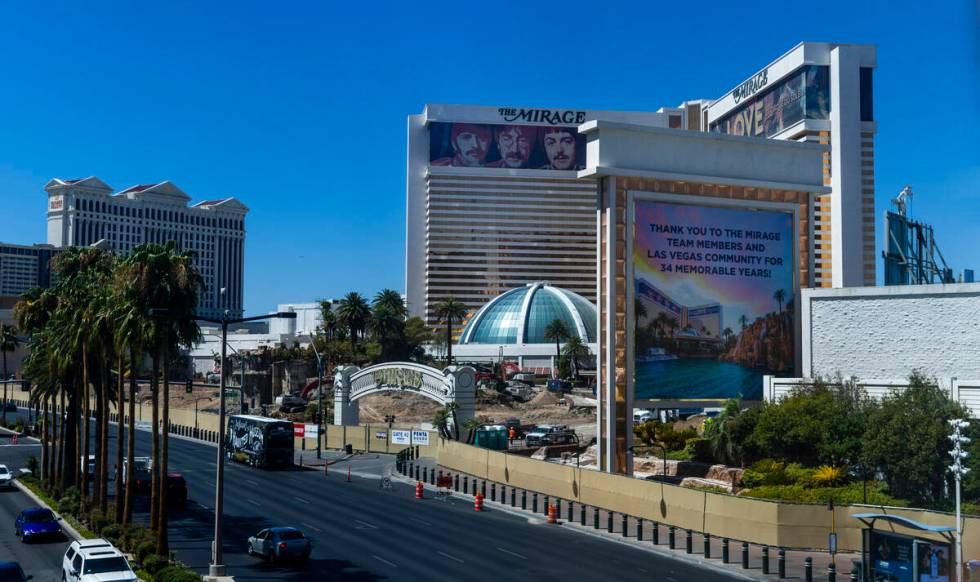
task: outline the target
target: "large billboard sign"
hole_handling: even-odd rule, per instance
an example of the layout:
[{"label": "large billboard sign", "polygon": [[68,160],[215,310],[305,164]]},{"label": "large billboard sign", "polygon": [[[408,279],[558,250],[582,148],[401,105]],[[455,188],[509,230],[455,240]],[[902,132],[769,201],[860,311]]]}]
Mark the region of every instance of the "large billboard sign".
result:
[{"label": "large billboard sign", "polygon": [[829,68],[825,66],[807,65],[762,91],[768,81],[768,70],[735,89],[734,99],[740,106],[709,126],[712,131],[741,136],[771,137],[805,119],[828,119],[830,110]]},{"label": "large billboard sign", "polygon": [[734,398],[761,400],[763,375],[792,375],[794,363],[794,327],[795,257],[794,214],[790,211],[685,204],[664,201],[636,199],[633,241],[634,342],[635,356],[634,381],[636,400],[712,400]]},{"label": "large billboard sign", "polygon": [[[443,166],[574,171],[584,168],[585,152],[585,137],[578,134],[576,127],[547,125],[430,122],[429,127],[430,145],[429,152],[430,166]],[[541,114],[518,116],[515,112],[514,119],[538,119]],[[569,117],[574,121],[583,115]],[[558,112],[554,112],[558,119],[563,119]]]}]

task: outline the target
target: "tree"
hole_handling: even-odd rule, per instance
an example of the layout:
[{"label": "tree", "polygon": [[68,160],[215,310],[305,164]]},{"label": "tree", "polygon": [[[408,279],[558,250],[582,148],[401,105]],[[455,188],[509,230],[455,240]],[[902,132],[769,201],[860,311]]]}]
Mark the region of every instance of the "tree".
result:
[{"label": "tree", "polygon": [[746,328],[748,323],[748,319],[746,315],[744,314],[739,317],[739,322],[741,326],[741,330],[744,332]]},{"label": "tree", "polygon": [[578,380],[579,359],[587,357],[592,354],[587,344],[584,343],[578,335],[572,335],[566,342],[561,353],[572,363],[572,374],[574,379]]},{"label": "tree", "polygon": [[386,362],[399,357],[393,352],[400,351],[396,348],[402,346],[404,342],[404,322],[391,308],[384,304],[380,304],[376,302],[368,322],[368,327],[373,337],[381,345],[381,359]]},{"label": "tree", "polygon": [[447,366],[452,365],[452,329],[454,324],[463,320],[467,313],[467,307],[460,301],[454,297],[450,296],[435,306],[435,313],[438,318],[446,324],[447,362]]},{"label": "tree", "polygon": [[709,442],[714,458],[720,462],[743,467],[757,458],[757,452],[751,439],[759,414],[759,409],[743,409],[739,401],[733,399],[727,401],[721,414],[707,424],[704,431],[704,436]]},{"label": "tree", "polygon": [[564,321],[556,318],[547,324],[544,333],[544,337],[547,339],[555,342],[556,350],[556,357],[561,357],[561,347],[560,343],[571,335],[569,330]]},{"label": "tree", "polygon": [[336,310],[338,323],[347,329],[352,345],[353,350],[356,352],[359,339],[363,338],[363,332],[370,316],[370,309],[367,302],[363,296],[356,292],[351,292],[338,302],[337,311]]},{"label": "tree", "polygon": [[433,338],[432,330],[421,317],[414,316],[407,319],[404,326],[404,333],[406,345],[406,354],[409,359],[421,363],[425,357],[425,351],[424,346],[432,342]]},{"label": "tree", "polygon": [[774,300],[776,300],[778,304],[778,313],[782,314],[783,308],[782,310],[782,305],[786,295],[784,289],[777,289],[773,295]]},{"label": "tree", "polygon": [[635,299],[634,306],[634,314],[637,321],[644,319],[648,317],[648,311],[644,303],[639,299]]},{"label": "tree", "polygon": [[325,335],[328,340],[334,339],[337,323],[337,315],[332,309],[333,302],[329,300],[320,300],[319,303],[321,314],[321,326]]},{"label": "tree", "polygon": [[907,389],[894,392],[882,400],[880,407],[871,413],[865,438],[864,457],[866,466],[882,473],[891,495],[909,500],[916,504],[928,506],[936,504],[942,497],[948,476],[949,452],[951,450],[949,419],[969,417],[968,411],[961,405],[950,400],[946,393],[938,387],[934,381],[926,378],[918,372],[912,372]]},{"label": "tree", "polygon": [[404,299],[400,293],[390,288],[386,288],[376,294],[373,300],[372,307],[377,308],[386,308],[397,318],[401,320],[405,320],[409,314]]},{"label": "tree", "polygon": [[2,352],[3,368],[3,405],[2,418],[4,423],[6,423],[7,384],[9,378],[8,371],[7,352],[13,352],[19,346],[20,341],[16,334],[16,328],[7,324],[0,324],[0,352]]}]

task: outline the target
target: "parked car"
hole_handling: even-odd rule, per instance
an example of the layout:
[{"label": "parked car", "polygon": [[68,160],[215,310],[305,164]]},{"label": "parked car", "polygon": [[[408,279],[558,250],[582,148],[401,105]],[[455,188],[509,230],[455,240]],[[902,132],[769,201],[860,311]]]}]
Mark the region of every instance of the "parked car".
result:
[{"label": "parked car", "polygon": [[0,582],[25,582],[34,578],[32,575],[26,575],[18,562],[6,561],[0,561]]},{"label": "parked car", "polygon": [[64,535],[57,518],[50,509],[42,508],[33,508],[21,511],[15,519],[15,535],[20,537],[22,543],[26,543],[43,538],[56,539],[63,539]]},{"label": "parked car", "polygon": [[[152,461],[150,457],[134,457],[133,471],[134,473],[134,491],[138,494],[148,494],[150,490],[151,473]],[[128,464],[128,459],[123,459],[123,483],[126,484]]]},{"label": "parked car", "polygon": [[547,382],[547,389],[552,392],[569,393],[573,390],[572,382],[568,380],[556,379],[549,379]]},{"label": "parked car", "polygon": [[510,378],[515,381],[522,382],[530,386],[534,386],[536,378],[533,373],[517,373]]},{"label": "parked car", "polygon": [[0,488],[14,488],[14,476],[11,472],[6,465],[0,464]]},{"label": "parked car", "polygon": [[306,560],[310,555],[312,548],[312,543],[300,530],[290,527],[275,527],[264,529],[248,539],[247,546],[248,555],[259,555],[273,563],[290,559]]},{"label": "parked car", "polygon": [[574,431],[569,429],[564,425],[538,425],[534,430],[528,433],[525,437],[525,444],[528,446],[539,446],[569,444],[577,442],[577,438]]},{"label": "parked car", "polygon": [[516,399],[522,401],[526,401],[531,399],[535,393],[534,390],[527,385],[521,382],[509,382],[505,390],[509,394]]},{"label": "parked car", "polygon": [[99,582],[109,580],[116,582],[137,582],[137,577],[123,554],[109,542],[103,539],[93,539],[72,542],[64,555],[62,567],[62,580],[66,582]]}]

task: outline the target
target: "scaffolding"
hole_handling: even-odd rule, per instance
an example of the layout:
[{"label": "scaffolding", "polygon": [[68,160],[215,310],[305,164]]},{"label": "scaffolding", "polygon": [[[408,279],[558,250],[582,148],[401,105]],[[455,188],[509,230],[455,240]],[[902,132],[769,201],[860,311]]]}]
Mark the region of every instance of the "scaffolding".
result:
[{"label": "scaffolding", "polygon": [[887,211],[885,217],[885,249],[882,253],[885,267],[884,282],[885,286],[943,283],[954,283],[953,271],[948,266],[934,238],[934,232],[931,226],[911,219],[909,215],[909,204],[913,194],[910,186],[906,186],[892,202],[896,206],[896,211]]}]

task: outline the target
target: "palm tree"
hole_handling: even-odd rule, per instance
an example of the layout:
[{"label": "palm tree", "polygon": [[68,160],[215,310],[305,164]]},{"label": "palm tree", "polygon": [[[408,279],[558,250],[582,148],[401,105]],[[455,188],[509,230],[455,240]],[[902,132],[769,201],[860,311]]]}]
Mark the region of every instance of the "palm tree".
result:
[{"label": "palm tree", "polygon": [[[452,365],[452,330],[454,323],[463,321],[468,311],[466,305],[451,295],[435,306],[435,313],[438,318],[446,324],[447,360],[447,366]],[[457,440],[458,438],[458,427],[457,429]]]},{"label": "palm tree", "polygon": [[[119,375],[119,394],[117,410],[119,415],[117,443],[122,444],[123,419],[127,412],[123,407],[126,400],[123,387],[123,369],[121,356],[128,353],[129,397],[128,401],[128,430],[126,440],[126,463],[122,459],[123,449],[117,445],[116,506],[117,521],[125,525],[130,523],[135,492],[134,473],[136,432],[135,431],[135,409],[136,391],[139,357],[143,354],[149,327],[148,314],[141,311],[139,305],[130,300],[128,295],[130,280],[127,275],[130,271],[129,266],[125,263],[117,270],[113,286],[117,306],[116,317],[115,338],[117,352],[120,356]],[[125,481],[125,492],[123,496],[121,488]],[[126,469],[125,479],[122,474],[124,465]]]},{"label": "palm tree", "polygon": [[588,357],[591,353],[590,348],[581,339],[578,335],[573,335],[567,339],[562,353],[571,361],[572,365],[573,378],[578,380],[578,364],[579,358]]},{"label": "palm tree", "polygon": [[337,323],[337,318],[336,313],[332,310],[333,302],[329,300],[320,300],[319,303],[321,314],[321,326],[327,339],[333,339],[335,330]]},{"label": "palm tree", "polygon": [[20,342],[16,334],[16,330],[13,326],[6,324],[0,324],[0,352],[2,352],[3,366],[3,405],[2,418],[4,423],[6,423],[7,384],[9,378],[8,371],[7,352],[12,352],[19,346]]},{"label": "palm tree", "polygon": [[725,327],[722,333],[725,340],[725,347],[729,346],[732,340],[734,334],[730,327]]},{"label": "palm tree", "polygon": [[376,294],[373,300],[373,307],[376,309],[380,307],[384,307],[388,309],[398,318],[403,320],[407,318],[408,312],[405,302],[401,294],[391,288],[386,288]]},{"label": "palm tree", "polygon": [[363,296],[356,292],[351,292],[338,302],[337,315],[338,322],[348,330],[353,350],[356,352],[357,340],[362,336],[368,320],[370,316],[370,309],[367,302]]},{"label": "palm tree", "polygon": [[560,342],[570,337],[571,334],[566,324],[560,319],[553,319],[546,327],[544,333],[544,337],[549,340],[554,341],[556,345],[556,357],[561,357],[561,349]]},{"label": "palm tree", "polygon": [[746,315],[744,314],[740,316],[739,320],[741,327],[742,331],[744,332],[746,328],[748,323],[748,319]]},{"label": "palm tree", "polygon": [[779,308],[778,313],[782,314],[782,305],[786,295],[784,289],[778,289],[773,293],[773,298],[777,301]]},{"label": "palm tree", "polygon": [[403,338],[404,334],[404,322],[389,306],[376,303],[368,323],[369,329],[382,348],[381,359],[385,361],[391,360],[391,346]]},{"label": "palm tree", "polygon": [[648,311],[644,303],[639,299],[635,299],[634,306],[634,314],[637,321],[648,317]]}]

